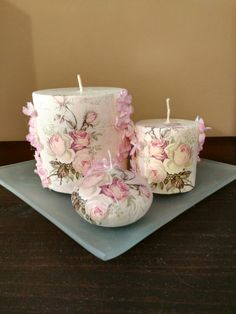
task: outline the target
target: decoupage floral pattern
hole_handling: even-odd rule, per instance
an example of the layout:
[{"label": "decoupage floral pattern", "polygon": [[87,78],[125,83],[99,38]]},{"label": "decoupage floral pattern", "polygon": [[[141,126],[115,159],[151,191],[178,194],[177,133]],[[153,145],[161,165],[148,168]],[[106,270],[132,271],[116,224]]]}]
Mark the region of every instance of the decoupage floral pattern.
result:
[{"label": "decoupage floral pattern", "polygon": [[[29,125],[29,133],[26,138],[36,150],[35,156],[36,162],[36,171],[40,177],[44,187],[49,187],[52,183],[56,182],[60,185],[76,181],[86,174],[96,160],[99,152],[103,149],[101,140],[106,130],[102,127],[98,127],[99,123],[102,126],[103,116],[96,111],[96,106],[92,109],[88,109],[82,114],[74,112],[70,97],[58,96],[52,96],[52,101],[49,103],[53,106],[53,116],[46,120],[49,122],[43,128],[43,146],[41,143],[37,126],[38,114],[33,104],[28,102],[27,107],[23,107],[23,113],[30,116]],[[120,139],[118,143],[116,158],[119,164],[127,158],[131,147],[130,142],[134,132],[134,128],[133,123],[129,117],[132,112],[131,97],[126,90],[122,90],[115,100],[116,120],[111,122],[112,127],[119,132]]]},{"label": "decoupage floral pattern", "polygon": [[175,193],[182,192],[192,189],[194,184],[191,178],[193,164],[196,160],[196,149],[197,133],[196,128],[188,129],[185,130],[181,125],[176,124],[169,128],[162,128],[146,127],[144,132],[139,133],[134,144],[134,149],[132,153],[132,157],[131,164],[134,169],[147,178],[149,184],[154,192],[167,193]]},{"label": "decoupage floral pattern", "polygon": [[60,113],[55,116],[54,121],[58,121],[59,124],[65,124],[66,128],[64,133],[59,133],[59,132],[52,134],[48,141],[48,154],[54,158],[49,162],[53,168],[49,176],[50,177],[56,176],[62,183],[62,179],[71,180],[78,179],[86,173],[90,167],[94,157],[101,148],[101,146],[94,144],[102,134],[96,131],[94,127],[96,124],[98,116],[96,112],[91,111],[86,112],[83,119],[82,124],[79,129],[76,116],[70,109],[65,97],[57,97],[56,99],[59,105]]},{"label": "decoupage floral pattern", "polygon": [[72,202],[75,209],[84,219],[93,224],[110,227],[114,227],[129,224],[139,219],[146,213],[150,206],[152,201],[152,193],[149,186],[146,183],[144,179],[130,171],[117,168],[107,169],[101,168],[94,171],[79,181],[78,187],[76,189],[72,194]]},{"label": "decoupage floral pattern", "polygon": [[50,162],[52,170],[49,172],[43,167],[43,163],[41,157],[41,152],[44,147],[41,144],[37,132],[37,113],[32,103],[28,103],[27,107],[23,107],[23,113],[30,116],[29,125],[29,133],[26,138],[36,150],[35,154],[36,164],[36,173],[40,176],[43,187],[48,187],[51,182],[51,178],[55,176],[62,183],[62,179],[71,180],[78,179],[85,174],[90,167],[94,156],[95,156],[97,151],[101,149],[100,145],[90,145],[91,143],[96,141],[102,134],[93,129],[97,119],[97,113],[93,111],[89,111],[85,114],[82,125],[79,129],[76,117],[72,111],[70,110],[65,98],[60,96],[61,97],[55,97],[59,105],[60,114],[56,114],[54,118],[59,124],[65,124],[64,132],[58,132],[54,133],[49,137],[46,149],[48,154],[51,158]]}]

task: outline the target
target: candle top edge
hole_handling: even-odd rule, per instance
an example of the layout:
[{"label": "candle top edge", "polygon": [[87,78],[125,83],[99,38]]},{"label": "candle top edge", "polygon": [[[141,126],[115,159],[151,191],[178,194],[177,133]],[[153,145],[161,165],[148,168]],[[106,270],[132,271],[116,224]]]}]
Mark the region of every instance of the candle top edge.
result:
[{"label": "candle top edge", "polygon": [[181,119],[170,119],[170,123],[166,123],[166,119],[162,118],[164,119],[151,119],[141,120],[137,122],[136,121],[136,126],[147,127],[159,127],[164,128],[180,126],[192,126],[196,125],[196,121],[195,120]]},{"label": "candle top edge", "polygon": [[112,87],[83,87],[83,92],[80,92],[80,91],[79,87],[68,87],[64,88],[54,88],[50,89],[38,90],[33,92],[33,95],[37,95],[56,96],[98,96],[111,94],[120,92],[120,91],[124,90],[124,88]]}]

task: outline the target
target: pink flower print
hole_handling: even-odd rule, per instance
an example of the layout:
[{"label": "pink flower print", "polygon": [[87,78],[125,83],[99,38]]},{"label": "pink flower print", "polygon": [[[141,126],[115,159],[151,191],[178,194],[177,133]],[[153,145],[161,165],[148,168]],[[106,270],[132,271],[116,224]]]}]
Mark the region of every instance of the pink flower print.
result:
[{"label": "pink flower print", "polygon": [[72,137],[73,141],[71,148],[76,152],[82,149],[87,147],[90,143],[90,134],[83,130],[78,130],[80,131],[76,131],[70,132],[70,136]]},{"label": "pink flower print", "polygon": [[82,175],[86,175],[86,174],[91,167],[92,163],[92,160],[87,149],[82,149],[84,150],[78,151],[75,155],[75,157],[72,163],[73,168],[78,172],[84,174]]},{"label": "pink flower print", "polygon": [[178,146],[178,147],[174,153],[174,157],[173,159],[176,165],[181,167],[182,166],[186,166],[190,161],[192,153],[191,147],[187,144],[182,144]]},{"label": "pink flower print", "polygon": [[86,176],[80,181],[79,186],[79,192],[81,197],[86,200],[91,198],[99,194],[101,190],[100,186],[110,184],[112,183],[112,178],[109,173],[108,171],[102,171],[100,172],[96,172],[89,175],[86,172]]},{"label": "pink flower print", "polygon": [[65,143],[63,139],[60,135],[61,134],[55,133],[49,140],[49,144],[52,151],[56,156],[60,156],[63,155],[66,149]]},{"label": "pink flower print", "polygon": [[150,157],[148,164],[148,183],[156,183],[163,182],[165,179],[167,175],[167,174],[162,162],[152,157]]},{"label": "pink flower print", "polygon": [[103,185],[111,184],[112,182],[112,178],[109,173],[108,171],[104,170],[105,171],[96,172],[84,178],[81,184],[86,188],[89,188],[96,185],[102,186]]},{"label": "pink flower print", "polygon": [[97,116],[97,113],[92,111],[91,111],[87,113],[86,116],[86,123],[90,125],[94,123],[93,122],[96,120]]},{"label": "pink flower print", "polygon": [[68,163],[72,162],[73,159],[75,154],[73,150],[71,149],[70,149],[72,141],[72,139],[69,135],[65,134],[55,133],[56,134],[52,135],[48,142],[50,150],[49,154],[50,153],[57,158],[60,162],[64,163]]},{"label": "pink flower print", "polygon": [[111,198],[103,194],[101,194],[96,196],[95,196],[87,201],[85,205],[85,209],[86,213],[91,219],[97,223],[98,223],[107,216],[109,209],[109,207],[113,201]]},{"label": "pink flower print", "polygon": [[190,145],[185,143],[180,143],[176,142],[168,145],[165,150],[167,154],[168,157],[163,161],[164,166],[167,172],[171,174],[179,173],[179,172],[184,170],[184,168],[190,167],[193,161],[192,158],[192,149]]},{"label": "pink flower print", "polygon": [[163,161],[167,156],[165,152],[165,148],[167,147],[168,143],[168,142],[162,139],[155,139],[151,141],[149,145],[149,151],[150,155],[159,160]]},{"label": "pink flower print", "polygon": [[27,102],[27,106],[24,107],[23,105],[22,111],[25,115],[30,116],[37,116],[37,113],[35,109],[34,108],[33,104],[31,102]]},{"label": "pink flower print", "polygon": [[129,189],[128,185],[121,179],[114,177],[111,185],[106,185],[102,186],[102,193],[118,201],[121,201],[127,198],[129,194]]},{"label": "pink flower print", "polygon": [[148,198],[150,198],[151,194],[151,193],[147,187],[148,186],[142,185],[140,185],[139,188],[139,190],[141,194],[142,195]]}]

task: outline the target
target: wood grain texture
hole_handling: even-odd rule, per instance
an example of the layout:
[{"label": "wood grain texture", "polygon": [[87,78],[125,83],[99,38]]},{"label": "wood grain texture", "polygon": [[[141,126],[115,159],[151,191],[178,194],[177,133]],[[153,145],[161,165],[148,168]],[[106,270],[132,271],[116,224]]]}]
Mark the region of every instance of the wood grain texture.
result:
[{"label": "wood grain texture", "polygon": [[[193,207],[188,211],[163,227],[121,256],[111,261],[103,262],[93,256],[22,201],[2,187],[0,189],[0,313],[96,313],[196,313],[236,313],[235,293],[236,289],[236,203],[235,196],[236,182],[233,182]],[[236,138],[211,138],[207,141],[204,157],[236,164]],[[14,142],[10,143],[0,143],[0,163],[4,164],[28,159],[32,156],[27,145],[19,142],[17,153],[9,158],[9,154],[16,151]]]}]

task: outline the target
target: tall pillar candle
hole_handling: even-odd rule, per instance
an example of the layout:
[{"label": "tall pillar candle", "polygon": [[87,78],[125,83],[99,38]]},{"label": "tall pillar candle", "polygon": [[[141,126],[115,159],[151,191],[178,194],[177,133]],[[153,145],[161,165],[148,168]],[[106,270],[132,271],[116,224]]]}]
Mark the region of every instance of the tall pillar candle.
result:
[{"label": "tall pillar candle", "polygon": [[29,103],[23,110],[25,114],[30,116],[28,140],[36,149],[35,155],[36,161],[36,172],[40,176],[43,186],[59,192],[71,193],[80,178],[84,176],[93,163],[107,157],[107,151],[110,150],[112,157],[125,169],[127,160],[130,149],[130,138],[132,134],[133,126],[130,116],[132,112],[131,99],[126,90],[118,88],[100,87],[87,87],[83,88],[80,81],[80,88],[65,88],[44,90],[33,92],[33,104]]}]

